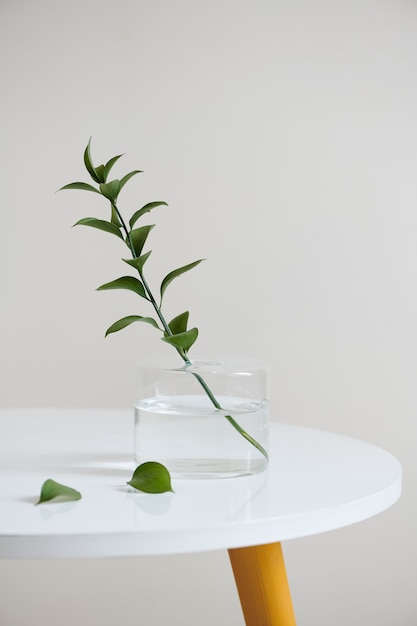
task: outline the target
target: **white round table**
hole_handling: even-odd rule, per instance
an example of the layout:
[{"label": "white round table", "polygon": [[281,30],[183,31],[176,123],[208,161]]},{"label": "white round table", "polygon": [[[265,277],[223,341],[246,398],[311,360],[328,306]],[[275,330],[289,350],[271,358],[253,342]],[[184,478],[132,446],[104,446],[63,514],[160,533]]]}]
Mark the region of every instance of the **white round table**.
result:
[{"label": "white round table", "polygon": [[[355,523],[382,512],[399,498],[401,489],[401,466],[392,455],[370,444],[322,431],[272,423],[269,470],[258,475],[239,478],[173,481],[174,492],[156,495],[137,492],[126,484],[132,475],[133,413],[125,410],[53,409],[0,409],[0,558],[84,558],[141,555],[155,555],[228,549],[230,555],[247,625],[295,625],[285,574],[280,541],[320,533]],[[82,499],[74,502],[46,503],[36,506],[42,484],[49,477],[82,492]]]}]

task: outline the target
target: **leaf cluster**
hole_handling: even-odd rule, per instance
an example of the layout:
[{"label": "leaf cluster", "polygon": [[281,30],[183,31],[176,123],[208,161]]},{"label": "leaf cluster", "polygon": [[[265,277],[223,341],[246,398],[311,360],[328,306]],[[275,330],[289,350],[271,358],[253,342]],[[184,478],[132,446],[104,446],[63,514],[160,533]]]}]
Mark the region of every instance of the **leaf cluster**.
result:
[{"label": "leaf cluster", "polygon": [[[148,461],[138,466],[135,470],[130,480],[126,483],[137,490],[147,493],[159,494],[173,491],[169,472],[162,464],[152,461]],[[51,479],[46,479],[42,486],[39,499],[36,503],[37,505],[54,500],[70,501],[79,500],[83,497],[80,492],[68,486]]]},{"label": "leaf cluster", "polygon": [[[105,164],[94,166],[91,155],[91,138],[84,151],[84,163],[93,183],[75,182],[65,185],[62,190],[81,190],[99,194],[110,203],[110,219],[87,217],[78,221],[75,225],[84,225],[110,233],[123,241],[130,252],[130,257],[121,259],[137,272],[137,276],[124,275],[98,287],[99,291],[123,289],[132,292],[152,306],[156,316],[130,314],[116,321],[106,330],[106,336],[119,331],[136,322],[144,322],[159,330],[162,334],[161,339],[173,347],[183,359],[186,366],[191,364],[187,353],[198,338],[198,328],[188,328],[189,312],[185,311],[179,314],[170,321],[166,320],[162,310],[162,303],[167,289],[175,279],[199,265],[203,259],[199,259],[171,271],[162,279],[157,299],[145,278],[144,269],[152,251],[146,249],[149,235],[155,224],[137,225],[140,219],[157,207],[168,205],[163,201],[150,202],[138,209],[134,210],[129,220],[125,220],[118,206],[118,198],[121,191],[130,179],[142,170],[133,170],[120,179],[108,180],[112,168],[122,155],[118,155],[112,158]],[[135,486],[149,480],[149,472],[164,484],[167,470],[162,466],[163,470],[155,465],[143,468],[134,476],[129,484]],[[230,415],[224,416],[238,432],[268,459],[267,451],[246,432],[240,426]],[[201,385],[216,408],[222,408],[203,379],[197,373],[193,374]]]},{"label": "leaf cluster", "polygon": [[188,351],[198,338],[198,328],[188,329],[189,311],[181,313],[168,323],[162,312],[162,303],[167,288],[175,279],[197,266],[203,258],[172,270],[160,282],[158,300],[147,283],[144,273],[144,267],[152,252],[151,250],[144,251],[150,233],[155,224],[137,225],[139,220],[154,209],[161,206],[169,206],[163,201],[152,201],[134,211],[128,221],[124,219],[118,207],[119,194],[129,180],[143,170],[133,170],[120,179],[108,180],[112,168],[123,155],[114,156],[105,164],[94,166],[91,155],[91,138],[84,151],[84,165],[94,184],[83,182],[74,182],[63,186],[60,190],[77,190],[93,192],[100,195],[110,203],[110,219],[86,217],[76,222],[73,226],[83,225],[107,232],[123,240],[130,251],[130,257],[121,259],[137,272],[138,276],[125,275],[99,286],[97,291],[102,291],[122,289],[130,291],[150,303],[157,318],[146,315],[128,315],[114,322],[106,331],[105,336],[123,329],[135,322],[145,322],[162,332],[163,341],[173,346],[184,360],[188,362]]}]

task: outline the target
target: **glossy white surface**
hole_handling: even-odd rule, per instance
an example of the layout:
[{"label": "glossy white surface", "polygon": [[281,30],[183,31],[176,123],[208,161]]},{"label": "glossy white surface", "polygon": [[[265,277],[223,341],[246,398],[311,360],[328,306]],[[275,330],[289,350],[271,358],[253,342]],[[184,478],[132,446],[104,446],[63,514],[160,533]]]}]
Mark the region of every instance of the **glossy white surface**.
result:
[{"label": "glossy white surface", "polygon": [[[260,544],[310,535],[349,525],[377,514],[390,506],[398,499],[401,489],[401,467],[397,460],[385,451],[363,442],[321,431],[276,424],[272,424],[271,461],[269,470],[256,476],[214,480],[178,480],[173,483],[175,494],[147,495],[133,490],[126,485],[134,468],[132,449],[133,412],[115,410],[47,409],[2,409],[0,413],[0,558],[39,558],[100,557],[194,552]],[[79,502],[51,503],[35,506],[43,480],[50,478],[80,490],[83,497]]]}]

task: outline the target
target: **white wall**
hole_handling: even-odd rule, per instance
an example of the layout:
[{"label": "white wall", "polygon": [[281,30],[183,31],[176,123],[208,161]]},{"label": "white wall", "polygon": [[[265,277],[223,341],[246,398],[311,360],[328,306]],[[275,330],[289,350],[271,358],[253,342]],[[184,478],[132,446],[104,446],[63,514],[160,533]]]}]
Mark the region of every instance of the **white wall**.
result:
[{"label": "white wall", "polygon": [[[69,228],[77,219],[102,211],[91,197],[77,192],[53,193],[63,184],[83,177],[82,150],[91,134],[96,161],[127,152],[118,172],[145,169],[123,197],[129,210],[151,200],[167,200],[171,208],[159,210],[154,238],[155,276],[202,256],[208,261],[172,286],[168,307],[187,306],[200,329],[199,350],[258,356],[271,364],[273,419],[323,428],[365,439],[390,450],[401,460],[405,473],[403,498],[391,511],[352,528],[285,544],[286,557],[299,626],[414,626],[417,622],[415,528],[416,524],[417,224],[417,4],[406,0],[299,1],[76,0],[3,0],[0,7],[1,110],[1,219],[0,274],[1,406],[132,406],[134,366],[139,357],[165,348],[150,327],[134,327],[103,340],[104,329],[117,318],[133,312],[130,294],[94,292],[95,287],[121,274],[120,249],[112,238],[93,230]],[[110,626],[134,620],[147,625],[243,624],[226,554],[95,562],[0,563],[0,623],[4,626],[91,624]],[[168,600],[162,607],[156,591],[162,588]]]}]

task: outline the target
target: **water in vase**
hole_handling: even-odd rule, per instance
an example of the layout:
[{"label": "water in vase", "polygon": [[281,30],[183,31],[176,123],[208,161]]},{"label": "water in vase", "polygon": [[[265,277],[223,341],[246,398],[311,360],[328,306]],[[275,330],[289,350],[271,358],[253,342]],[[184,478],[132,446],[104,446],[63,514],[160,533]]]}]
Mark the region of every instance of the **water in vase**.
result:
[{"label": "water in vase", "polygon": [[135,408],[135,462],[140,463],[147,461],[158,461],[166,465],[173,477],[199,478],[208,477],[225,477],[256,473],[266,469],[267,461],[264,455],[249,442],[231,425],[225,416],[231,416],[252,437],[266,449],[268,441],[268,408],[266,402],[256,402],[246,398],[220,396],[218,400],[221,410],[215,408],[206,396],[199,395],[170,396],[166,395],[143,399]]}]

